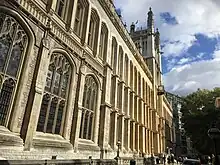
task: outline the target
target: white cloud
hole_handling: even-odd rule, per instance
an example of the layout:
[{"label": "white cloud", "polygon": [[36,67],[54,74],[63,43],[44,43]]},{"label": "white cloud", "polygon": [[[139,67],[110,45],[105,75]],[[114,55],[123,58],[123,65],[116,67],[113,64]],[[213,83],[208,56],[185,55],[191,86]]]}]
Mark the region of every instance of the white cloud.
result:
[{"label": "white cloud", "polygon": [[[122,13],[128,25],[129,24],[137,20],[141,21],[140,25],[146,25],[146,23],[148,8],[151,6],[155,15],[155,23],[157,27],[159,27],[161,34],[161,38],[164,40],[168,40],[163,50],[165,56],[170,56],[168,55],[176,56],[188,50],[188,48],[195,44],[196,39],[195,36],[197,34],[203,34],[211,38],[216,37],[220,34],[220,20],[219,22],[220,14],[220,2],[217,0],[162,0],[164,1],[158,0],[116,0],[116,6],[122,8]],[[178,24],[174,25],[169,25],[163,22],[159,15],[162,12],[168,12],[177,19]]]},{"label": "white cloud", "polygon": [[[164,84],[167,90],[181,95],[185,95],[200,88],[212,89],[213,87],[220,86],[220,41],[213,54],[201,53],[194,56],[188,56],[177,61],[177,56],[181,56],[182,53],[186,54],[189,48],[193,45],[198,43],[195,36],[197,34],[201,34],[206,36],[211,39],[219,37],[220,33],[220,0],[116,0],[116,6],[122,8],[122,13],[128,25],[132,22],[139,20],[138,26],[146,26],[146,22],[148,9],[151,6],[155,15],[155,24],[159,29],[161,34],[161,38],[164,42],[163,52],[166,59],[168,59],[167,68],[171,71],[164,75]],[[159,14],[163,12],[168,12],[177,19],[178,24],[174,25],[166,24],[163,19],[160,18]],[[210,60],[201,60],[206,56],[214,57]]]},{"label": "white cloud", "polygon": [[183,58],[179,60],[178,64],[181,65],[182,65],[190,61],[192,59],[188,58]]},{"label": "white cloud", "polygon": [[209,60],[204,60],[193,62],[190,64],[174,67],[170,72],[165,74],[163,78],[166,90],[181,95],[185,95],[195,91],[199,88],[204,89],[211,89],[215,87],[219,87],[220,85],[220,50],[216,49],[216,50],[213,54],[213,59]]}]

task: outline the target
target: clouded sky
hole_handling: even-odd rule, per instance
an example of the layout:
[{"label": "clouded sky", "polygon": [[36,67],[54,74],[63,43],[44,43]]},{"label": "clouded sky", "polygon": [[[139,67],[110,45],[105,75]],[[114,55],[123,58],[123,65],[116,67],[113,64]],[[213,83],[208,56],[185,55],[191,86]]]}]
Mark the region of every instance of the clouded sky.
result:
[{"label": "clouded sky", "polygon": [[161,39],[162,51],[165,53],[162,55],[163,73],[163,80],[166,90],[181,95],[185,95],[194,91],[200,88],[212,89],[214,87],[220,87],[220,42],[219,38],[220,32],[220,0],[115,0],[115,4],[116,8],[120,8],[122,13],[123,19],[126,23],[128,25],[139,20],[137,26],[141,27],[146,27],[147,12],[151,6],[155,16],[155,26],[158,27],[161,34]]}]

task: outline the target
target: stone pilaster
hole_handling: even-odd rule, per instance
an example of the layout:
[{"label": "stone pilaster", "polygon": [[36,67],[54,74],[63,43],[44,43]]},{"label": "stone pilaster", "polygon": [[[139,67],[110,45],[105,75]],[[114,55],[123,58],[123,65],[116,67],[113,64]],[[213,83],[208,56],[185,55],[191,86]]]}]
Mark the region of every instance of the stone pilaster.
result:
[{"label": "stone pilaster", "polygon": [[[109,134],[110,124],[111,117],[110,119],[111,107],[111,88],[108,87],[111,86],[111,71],[110,64],[109,66],[106,62],[105,71],[105,76],[103,86],[102,101],[100,115],[100,123],[99,136],[100,134],[99,141],[99,145],[101,149],[101,158],[103,159],[105,158],[105,154],[108,147],[108,143],[110,139],[109,140],[110,135]],[[101,120],[104,119],[106,120]]]},{"label": "stone pilaster", "polygon": [[76,97],[76,99],[74,115],[72,126],[71,142],[73,146],[75,151],[79,150],[78,149],[78,145],[80,129],[81,122],[82,110],[83,95],[84,89],[85,79],[86,67],[84,63],[84,60],[82,60],[80,68],[78,80],[77,89],[81,89],[77,92]]},{"label": "stone pilaster", "polygon": [[[97,42],[97,48],[95,48],[96,51],[97,49],[96,54],[93,54],[97,57],[95,58],[98,58],[99,54],[100,39],[101,31],[102,24],[101,26],[102,22],[100,21],[98,26],[99,26],[98,30],[98,34],[97,37],[98,35]],[[96,42],[96,41],[95,40],[95,42]]]},{"label": "stone pilaster", "polygon": [[29,98],[28,106],[26,108],[26,112],[24,118],[25,122],[23,122],[21,134],[21,136],[24,140],[24,150],[29,150],[32,146],[34,133],[35,133],[40,112],[40,107],[42,100],[44,89],[45,84],[46,82],[45,75],[47,75],[48,67],[50,58],[49,53],[49,41],[46,35],[45,38],[42,39],[39,51],[39,57],[38,62],[36,65],[35,72],[35,76],[32,78],[36,80],[36,83],[32,85],[31,94]]},{"label": "stone pilaster", "polygon": [[88,18],[86,23],[87,24],[83,26],[87,27],[85,37],[85,44],[88,45],[88,39],[89,29],[91,17],[91,5],[89,5],[88,12]]},{"label": "stone pilaster", "polygon": [[97,105],[95,115],[94,126],[93,131],[94,129],[93,134],[93,140],[95,144],[98,144],[99,133],[98,129],[99,131],[99,125],[100,111],[101,99],[101,95],[102,93],[101,86],[98,92],[97,103]]}]

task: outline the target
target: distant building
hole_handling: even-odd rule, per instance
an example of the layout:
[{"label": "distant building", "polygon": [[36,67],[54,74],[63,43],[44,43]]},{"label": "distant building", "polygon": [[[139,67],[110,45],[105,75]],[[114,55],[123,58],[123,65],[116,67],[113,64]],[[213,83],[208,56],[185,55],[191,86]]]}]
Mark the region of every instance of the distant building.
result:
[{"label": "distant building", "polygon": [[173,124],[175,140],[173,143],[173,151],[177,156],[184,155],[192,155],[192,147],[190,138],[185,135],[185,131],[183,127],[182,126],[181,120],[182,114],[180,110],[183,103],[183,99],[179,96],[168,92],[165,93],[167,94],[165,94],[169,102],[172,107],[173,111]]}]

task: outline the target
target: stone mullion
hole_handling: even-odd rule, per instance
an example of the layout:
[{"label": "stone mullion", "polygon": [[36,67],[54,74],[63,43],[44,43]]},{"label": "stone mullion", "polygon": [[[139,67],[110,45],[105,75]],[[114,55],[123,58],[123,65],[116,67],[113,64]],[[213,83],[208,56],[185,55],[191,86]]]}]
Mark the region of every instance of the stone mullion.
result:
[{"label": "stone mullion", "polygon": [[[98,27],[99,25],[98,32],[95,33],[98,33],[97,37],[98,35],[97,42],[97,48],[94,50],[98,50],[96,52],[96,54],[94,54],[98,59],[99,55],[99,52],[100,48],[99,50],[100,44],[100,39],[102,27],[101,25],[103,24],[99,21]],[[103,48],[103,50],[105,46],[103,45],[102,44]],[[94,38],[96,36],[94,33]],[[97,21],[96,24],[98,23]],[[96,31],[96,30],[95,29],[95,31]],[[95,40],[95,42],[96,42],[96,41]]]},{"label": "stone mullion", "polygon": [[99,90],[98,89],[97,104],[96,109],[94,113],[95,113],[94,116],[95,117],[94,120],[94,124],[92,130],[93,128],[93,139],[95,144],[98,144],[98,140],[99,132],[98,133],[99,127],[99,123],[100,113],[101,97],[102,93],[101,86]]},{"label": "stone mullion", "polygon": [[85,77],[86,67],[84,63],[84,61],[82,61],[80,68],[78,82],[77,86],[79,90],[79,91],[76,97],[79,97],[76,100],[79,102],[75,104],[79,105],[77,106],[78,110],[75,110],[74,112],[74,116],[75,118],[73,120],[72,127],[71,142],[73,146],[75,151],[79,150],[78,149],[78,145],[80,129],[81,121],[83,106],[82,107],[83,102],[83,98],[85,82]]},{"label": "stone mullion", "polygon": [[[88,39],[89,29],[91,17],[91,5],[89,5],[88,10],[88,17],[86,18],[88,18],[86,23],[86,27],[85,38],[85,44],[88,45]],[[85,18],[84,17],[84,19],[85,19]],[[83,23],[84,23],[84,22],[83,21]],[[82,33],[82,35],[83,35],[83,34]]]}]

